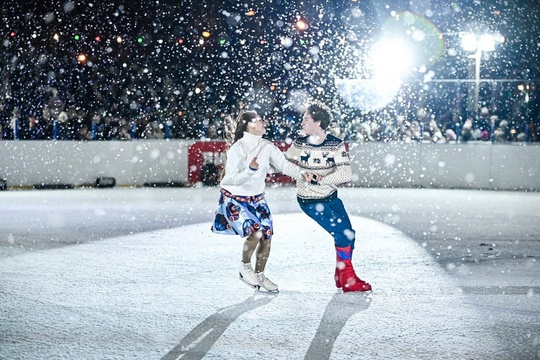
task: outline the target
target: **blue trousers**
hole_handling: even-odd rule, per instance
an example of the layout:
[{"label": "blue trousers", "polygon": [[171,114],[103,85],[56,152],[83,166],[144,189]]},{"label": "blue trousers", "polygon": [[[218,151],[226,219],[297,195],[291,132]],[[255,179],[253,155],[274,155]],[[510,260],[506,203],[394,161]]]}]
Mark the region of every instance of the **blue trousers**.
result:
[{"label": "blue trousers", "polygon": [[330,234],[334,237],[334,243],[336,247],[344,247],[351,246],[351,250],[354,249],[355,237],[355,232],[352,227],[350,220],[342,202],[336,195],[319,201],[315,200],[305,201],[307,200],[298,199],[299,206],[307,215],[313,219]]}]

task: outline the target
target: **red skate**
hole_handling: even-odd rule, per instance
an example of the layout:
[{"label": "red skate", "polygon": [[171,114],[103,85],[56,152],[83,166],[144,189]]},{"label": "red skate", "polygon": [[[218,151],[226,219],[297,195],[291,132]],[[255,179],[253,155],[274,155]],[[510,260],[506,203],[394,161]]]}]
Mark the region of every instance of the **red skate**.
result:
[{"label": "red skate", "polygon": [[338,255],[336,255],[336,264],[334,278],[337,289],[342,287],[340,279],[340,267],[344,266],[342,265],[344,264],[340,263],[340,260]]},{"label": "red skate", "polygon": [[352,253],[351,246],[340,248],[336,247],[337,259],[335,276],[336,286],[346,292],[362,292],[371,291],[372,289],[370,284],[362,280],[356,275],[351,261]]}]

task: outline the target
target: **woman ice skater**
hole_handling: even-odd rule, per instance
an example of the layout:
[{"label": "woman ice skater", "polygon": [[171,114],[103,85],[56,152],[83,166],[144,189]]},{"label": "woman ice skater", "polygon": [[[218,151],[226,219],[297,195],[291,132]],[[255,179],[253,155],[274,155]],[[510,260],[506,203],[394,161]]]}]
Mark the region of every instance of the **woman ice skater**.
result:
[{"label": "woman ice skater", "polygon": [[[245,239],[243,245],[239,273],[240,279],[253,288],[258,289],[262,288],[270,292],[278,292],[278,285],[267,278],[265,274],[266,265],[270,254],[273,231],[272,215],[265,196],[266,177],[272,166],[283,173],[296,179],[301,176],[299,166],[287,161],[283,153],[271,142],[262,138],[266,130],[264,121],[255,111],[247,111],[240,114],[231,128],[227,133],[229,148],[226,154],[225,173],[220,183],[221,193],[212,228],[213,233],[223,234],[238,235]],[[256,251],[255,270],[252,266],[252,257]]]}]

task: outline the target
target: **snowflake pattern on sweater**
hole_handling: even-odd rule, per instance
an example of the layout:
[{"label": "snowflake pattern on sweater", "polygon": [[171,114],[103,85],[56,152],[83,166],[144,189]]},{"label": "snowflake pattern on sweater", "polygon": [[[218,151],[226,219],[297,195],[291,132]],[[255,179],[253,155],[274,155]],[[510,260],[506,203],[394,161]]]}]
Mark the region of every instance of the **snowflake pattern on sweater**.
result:
[{"label": "snowflake pattern on sweater", "polygon": [[316,145],[309,142],[309,136],[300,137],[295,140],[287,151],[285,155],[288,160],[297,164],[301,167],[303,171],[311,172],[323,176],[322,180],[316,185],[307,182],[300,178],[297,181],[297,189],[298,197],[305,200],[316,199],[323,199],[333,194],[337,189],[337,185],[350,182],[352,177],[349,155],[344,142],[340,139],[328,133],[325,139],[322,143]]}]

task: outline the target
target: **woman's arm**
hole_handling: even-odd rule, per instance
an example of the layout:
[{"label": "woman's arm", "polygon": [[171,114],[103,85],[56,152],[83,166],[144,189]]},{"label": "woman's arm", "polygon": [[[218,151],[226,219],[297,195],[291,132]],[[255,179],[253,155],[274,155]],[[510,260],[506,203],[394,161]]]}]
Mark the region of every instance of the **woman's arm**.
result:
[{"label": "woman's arm", "polygon": [[239,146],[232,146],[227,153],[227,159],[225,171],[225,179],[233,185],[239,185],[243,184],[248,180],[255,174],[258,169],[254,167],[250,168],[250,163],[252,163],[254,159],[246,160],[244,154],[241,154]]}]

